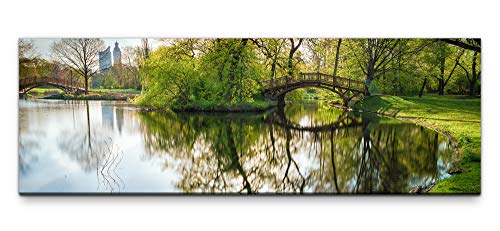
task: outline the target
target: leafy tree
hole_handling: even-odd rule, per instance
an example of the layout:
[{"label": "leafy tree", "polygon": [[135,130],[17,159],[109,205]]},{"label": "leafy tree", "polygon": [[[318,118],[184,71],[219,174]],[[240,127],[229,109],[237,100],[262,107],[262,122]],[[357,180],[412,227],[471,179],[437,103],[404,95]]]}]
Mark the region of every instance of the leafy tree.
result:
[{"label": "leafy tree", "polygon": [[304,39],[301,38],[297,40],[293,38],[289,38],[290,43],[290,47],[288,55],[287,64],[288,76],[290,77],[294,76],[296,64],[299,62],[294,61],[294,56],[295,54],[298,50],[304,40]]},{"label": "leafy tree", "polygon": [[270,75],[269,79],[272,80],[277,77],[278,72],[279,74],[279,69],[284,70],[284,65],[282,64],[284,59],[283,55],[283,51],[286,45],[286,39],[279,39],[269,38],[267,39],[251,39],[252,42],[257,46],[264,57],[265,61],[264,62],[267,68],[269,66]]},{"label": "leafy tree", "polygon": [[460,38],[458,39],[439,39],[437,40],[442,41],[449,44],[454,45],[458,47],[480,53],[481,51],[481,39],[478,38],[474,39],[468,39]]},{"label": "leafy tree", "polygon": [[143,77],[142,84],[144,88],[143,93],[138,99],[138,103],[143,104],[147,104],[154,107],[163,108],[167,107],[174,108],[179,108],[189,103],[190,102],[193,88],[193,82],[198,80],[200,73],[195,67],[196,59],[175,59],[172,53],[172,48],[168,47],[160,47],[159,49],[151,53],[150,56],[145,63],[141,71]]},{"label": "leafy tree", "polygon": [[216,39],[208,41],[207,53],[202,56],[203,75],[205,80],[211,82],[210,84],[216,95],[212,95],[213,99],[232,103],[245,102],[249,102],[253,101],[252,96],[260,91],[258,83],[261,77],[262,67],[257,58],[255,47],[252,47],[248,39]]},{"label": "leafy tree", "polygon": [[399,44],[405,42],[400,39],[353,39],[348,41],[349,47],[353,50],[353,54],[357,61],[360,68],[365,76],[366,87],[370,90],[370,86],[373,80],[380,77],[384,73],[389,70],[387,65],[394,59],[398,57],[402,54],[400,50],[396,49]]},{"label": "leafy tree", "polygon": [[[426,89],[442,94],[449,85],[451,92],[459,93],[464,80],[455,76],[467,78],[467,73],[461,71],[460,64],[464,67],[471,64],[459,63],[463,52],[461,48],[437,39],[314,39],[271,38],[257,39],[239,38],[237,39],[160,39],[166,44],[157,51],[142,48],[137,50],[134,57],[138,60],[137,65],[125,66],[123,71],[137,67],[145,95],[141,99],[146,104],[148,100],[155,101],[154,105],[172,106],[178,109],[195,108],[200,105],[219,107],[229,107],[254,101],[256,95],[261,94],[262,80],[273,79],[279,76],[292,76],[300,72],[319,71],[357,80],[363,80],[371,93],[378,92],[395,95],[422,95]],[[322,90],[313,89],[322,98],[335,99],[335,93],[326,93]],[[155,96],[145,96],[154,89],[159,92],[167,92],[163,101]],[[288,99],[298,99],[303,98],[305,91],[291,92]],[[119,74],[129,79],[133,77],[133,70]],[[128,80],[116,79],[120,87],[129,84]],[[469,72],[469,84],[474,80],[472,72]],[[470,63],[472,62],[472,54],[467,56]],[[370,84],[377,79],[377,84]]]},{"label": "leafy tree", "polygon": [[[19,71],[19,75],[20,79],[28,77],[33,74],[35,67],[36,69],[37,63],[37,58],[34,54],[34,45],[33,41],[24,39],[19,39],[18,44],[18,57]],[[35,76],[30,76],[33,77]]]},{"label": "leafy tree", "polygon": [[439,95],[443,95],[445,90],[446,86],[453,75],[457,67],[458,67],[459,61],[464,52],[443,42],[436,42],[430,46],[428,60],[434,68],[433,69],[433,73],[432,75],[438,84],[437,90]]},{"label": "leafy tree", "polygon": [[[71,78],[71,73],[68,67],[65,65],[56,61],[50,61],[40,57],[37,53],[34,44],[32,40],[20,39],[18,44],[19,52],[18,56],[19,60],[19,79],[33,77],[41,78],[46,77]],[[77,79],[74,80],[77,81]]]},{"label": "leafy tree", "polygon": [[379,90],[385,94],[398,95],[416,95],[421,90],[422,82],[427,82],[427,67],[422,55],[425,53],[420,50],[433,41],[431,41],[424,39],[412,39],[399,44],[396,48],[396,53],[404,54],[394,58],[387,65],[387,71],[384,72],[377,81]]},{"label": "leafy tree", "polygon": [[[480,65],[480,56],[478,56],[479,52],[475,51],[473,52],[466,52],[465,55],[465,61],[467,64],[461,64],[460,62],[456,63],[462,68],[466,75],[467,80],[469,85],[469,95],[471,96],[475,96],[477,82],[480,78],[481,74]],[[471,67],[470,69],[466,68],[465,65],[469,64],[470,62]],[[473,53],[471,58],[471,53]]]},{"label": "leafy tree", "polygon": [[334,67],[333,72],[333,76],[337,76],[337,72],[339,60],[340,49],[342,41],[342,40],[343,39],[339,38],[337,43],[335,57]]}]

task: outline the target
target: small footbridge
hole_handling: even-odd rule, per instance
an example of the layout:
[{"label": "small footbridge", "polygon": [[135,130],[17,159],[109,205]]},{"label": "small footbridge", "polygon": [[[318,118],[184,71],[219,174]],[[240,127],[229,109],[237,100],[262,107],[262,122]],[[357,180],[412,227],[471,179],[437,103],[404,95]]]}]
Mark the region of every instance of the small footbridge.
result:
[{"label": "small footbridge", "polygon": [[264,90],[263,92],[265,96],[274,100],[278,100],[278,105],[284,106],[284,98],[287,93],[296,89],[301,88],[316,87],[326,89],[338,94],[343,101],[343,105],[347,105],[353,98],[368,95],[368,91],[364,82],[352,79],[316,72],[313,73],[300,73],[292,77],[286,76],[269,80],[263,81],[264,86]]},{"label": "small footbridge", "polygon": [[67,93],[79,93],[85,91],[85,86],[82,82],[69,79],[53,77],[32,77],[20,79],[19,84],[19,94],[25,94],[34,88],[42,86],[50,86],[58,88],[62,90]]}]

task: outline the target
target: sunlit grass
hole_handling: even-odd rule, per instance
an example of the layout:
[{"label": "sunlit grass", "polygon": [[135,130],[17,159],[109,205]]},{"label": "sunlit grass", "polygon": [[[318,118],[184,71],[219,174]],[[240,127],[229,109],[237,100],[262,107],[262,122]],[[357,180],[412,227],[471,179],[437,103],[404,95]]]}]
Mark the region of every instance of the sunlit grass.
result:
[{"label": "sunlit grass", "polygon": [[435,126],[440,129],[447,131],[457,140],[460,150],[459,165],[465,172],[454,176],[438,182],[431,192],[436,193],[480,193],[480,171],[481,149],[481,125],[480,121],[481,117],[480,98],[472,98],[464,96],[442,96],[432,95],[421,97],[374,96],[363,100],[354,105],[355,108],[383,113],[391,115],[415,119]]},{"label": "sunlit grass", "polygon": [[133,89],[91,89],[91,91],[99,92],[116,93],[134,94],[140,94],[141,92],[141,90]]},{"label": "sunlit grass", "polygon": [[34,88],[29,91],[31,93],[35,93],[41,95],[43,95],[47,93],[54,94],[52,93],[59,94],[64,92],[64,91],[60,89],[56,88]]}]

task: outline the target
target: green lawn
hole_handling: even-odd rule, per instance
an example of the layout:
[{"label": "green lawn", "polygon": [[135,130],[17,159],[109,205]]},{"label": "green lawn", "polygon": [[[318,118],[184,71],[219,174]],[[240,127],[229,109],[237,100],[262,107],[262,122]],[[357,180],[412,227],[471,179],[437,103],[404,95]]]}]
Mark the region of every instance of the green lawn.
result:
[{"label": "green lawn", "polygon": [[472,98],[464,96],[444,96],[430,95],[422,98],[414,97],[380,96],[376,96],[370,97],[356,103],[353,108],[382,113],[397,117],[403,117],[423,122],[434,127],[448,132],[457,140],[460,151],[459,162],[459,168],[463,170],[463,174],[458,174],[437,183],[435,187],[430,191],[433,193],[480,193],[481,186],[480,184],[481,172],[480,168],[481,152],[481,120],[480,98]]},{"label": "green lawn", "polygon": [[113,93],[117,93],[134,94],[140,94],[141,92],[141,90],[133,89],[90,89],[90,91],[100,92]]},{"label": "green lawn", "polygon": [[60,94],[64,92],[63,90],[56,88],[34,88],[29,91],[29,94],[39,96],[43,96],[47,94]]},{"label": "green lawn", "polygon": [[29,91],[31,92],[37,92],[41,94],[44,94],[46,92],[57,92],[62,93],[63,91],[63,90],[56,88],[34,88]]}]

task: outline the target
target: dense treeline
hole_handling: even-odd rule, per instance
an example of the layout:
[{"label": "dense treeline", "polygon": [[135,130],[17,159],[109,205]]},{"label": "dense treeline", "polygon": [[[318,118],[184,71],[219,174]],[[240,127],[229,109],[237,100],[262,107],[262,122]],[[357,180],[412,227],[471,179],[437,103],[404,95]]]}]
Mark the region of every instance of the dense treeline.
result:
[{"label": "dense treeline", "polygon": [[19,42],[18,60],[19,66],[19,78],[21,79],[31,77],[47,77],[51,76],[56,77],[63,76],[63,74],[65,78],[70,78],[69,73],[67,69],[64,65],[59,62],[55,61],[50,61],[40,57],[40,55],[36,53],[36,50],[32,41],[20,39]]},{"label": "dense treeline", "polygon": [[154,51],[141,68],[141,75],[143,79],[143,93],[137,102],[157,107],[168,107],[176,109],[194,108],[205,109],[214,105],[222,107],[247,102],[253,102],[255,96],[259,94],[260,88],[259,82],[262,78],[264,67],[258,58],[258,54],[248,39],[215,39],[211,40],[191,39],[174,40],[169,46],[163,46]]},{"label": "dense treeline", "polygon": [[[142,89],[142,95],[135,101],[139,104],[160,108],[207,110],[212,110],[243,107],[265,107],[269,103],[261,96],[263,81],[279,77],[296,75],[300,72],[320,72],[364,81],[371,94],[380,94],[414,96],[428,93],[445,94],[468,94],[472,97],[480,92],[481,80],[481,68],[480,41],[476,39],[344,39],[239,38],[235,39],[162,39],[162,44],[152,51],[147,39],[143,39],[142,46],[124,49],[125,60],[122,64],[113,66],[108,73],[96,73],[96,58],[80,65],[73,65],[62,58],[49,61],[32,54],[33,46],[29,41],[21,39],[19,43],[19,70],[20,78],[31,76],[59,76],[91,82],[92,88],[133,88]],[[336,97],[334,94],[320,89],[298,89],[287,94],[288,99],[301,100],[306,95],[331,99]],[[76,41],[63,41],[59,42],[79,42],[84,45],[93,44],[98,48],[103,45],[100,39],[73,39]],[[62,50],[54,49],[63,44],[54,44],[52,53],[60,55]]]},{"label": "dense treeline", "polygon": [[138,67],[133,65],[119,63],[121,64],[116,64],[109,69],[109,71],[102,73],[98,73],[93,76],[91,84],[92,88],[117,89],[141,89],[140,78],[138,72]]},{"label": "dense treeline", "polygon": [[[242,39],[175,39],[151,53],[151,57],[145,61],[140,71],[143,81],[143,95],[138,99],[139,103],[161,108],[166,107],[177,109],[209,109],[213,105],[229,107],[243,103],[251,103],[258,100],[263,86],[262,81],[279,77],[294,75],[300,72],[322,72],[364,81],[372,94],[377,93],[396,95],[416,95],[428,93],[443,94],[447,93],[476,95],[480,88],[480,53],[436,39],[267,39]],[[289,94],[290,98],[299,99],[310,90],[301,89]],[[311,90],[327,95],[331,93]]]}]

